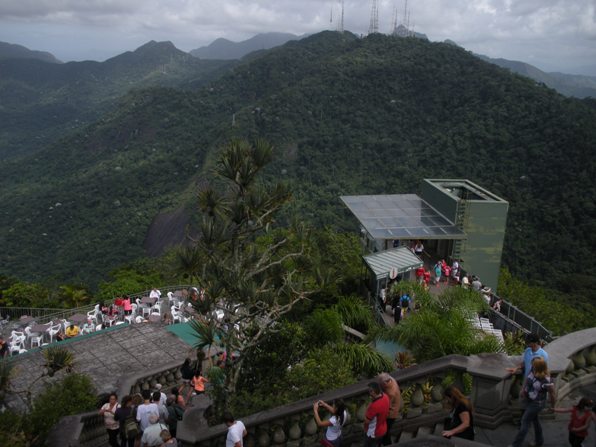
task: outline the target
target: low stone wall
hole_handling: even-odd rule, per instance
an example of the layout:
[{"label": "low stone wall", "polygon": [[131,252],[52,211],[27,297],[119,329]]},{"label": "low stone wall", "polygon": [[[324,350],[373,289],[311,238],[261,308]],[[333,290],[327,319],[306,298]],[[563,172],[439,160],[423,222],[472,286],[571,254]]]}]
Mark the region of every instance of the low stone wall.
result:
[{"label": "low stone wall", "polygon": [[[404,402],[400,420],[394,425],[393,434],[401,440],[439,433],[442,422],[447,413],[442,404],[443,387],[453,381],[470,395],[475,408],[475,424],[492,430],[510,419],[518,391],[514,385],[515,380],[505,369],[520,364],[521,357],[510,357],[504,354],[485,354],[470,356],[451,355],[392,373],[400,385]],[[322,430],[318,430],[312,414],[312,403],[317,399],[331,401],[340,398],[346,401],[351,417],[345,428],[345,445],[362,442],[364,413],[368,402],[367,383],[371,380],[365,380],[358,383],[273,409],[242,418],[249,433],[245,443],[246,447],[288,446],[293,447],[315,445],[322,435]],[[579,386],[596,383],[596,327],[564,336],[547,345],[546,349],[549,354],[549,365],[556,382],[559,400],[563,398]],[[188,409],[178,427],[178,439],[185,446],[216,447],[225,445],[226,427],[222,425],[206,428],[203,417],[203,407]],[[74,446],[94,446],[103,435],[100,421],[95,413],[65,418],[55,430],[62,433],[61,443],[49,445]],[[168,385],[179,382],[179,364],[171,364],[123,378],[119,383],[119,394],[126,394],[153,387],[155,380]]]}]

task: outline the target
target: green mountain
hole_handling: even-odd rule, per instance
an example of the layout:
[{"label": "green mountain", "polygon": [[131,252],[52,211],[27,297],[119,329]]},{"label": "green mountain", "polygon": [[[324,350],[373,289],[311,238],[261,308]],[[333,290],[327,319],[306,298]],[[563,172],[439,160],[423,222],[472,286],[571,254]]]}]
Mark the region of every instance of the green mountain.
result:
[{"label": "green mountain", "polygon": [[210,164],[219,145],[233,136],[264,137],[276,145],[278,157],[267,176],[286,179],[294,189],[295,199],[287,214],[318,224],[353,230],[356,225],[339,201],[340,194],[399,193],[416,191],[423,177],[467,177],[511,202],[503,262],[517,275],[573,293],[580,289],[594,290],[594,278],[587,269],[596,260],[592,248],[596,246],[595,173],[596,110],[588,102],[565,97],[544,86],[483,61],[453,45],[379,35],[361,39],[348,33],[325,32],[276,48],[237,65],[231,72],[195,91],[166,88],[136,90],[119,99],[118,104],[91,125],[29,157],[0,162],[0,199],[4,209],[0,216],[0,263],[3,271],[27,279],[81,280],[94,283],[113,267],[146,254],[143,244],[153,253],[182,237],[180,231],[193,219],[196,185],[209,179]]},{"label": "green mountain", "polygon": [[0,59],[35,59],[50,63],[62,63],[55,56],[48,52],[31,50],[23,46],[0,41]]},{"label": "green mountain", "polygon": [[304,37],[288,33],[271,32],[258,34],[246,40],[239,42],[234,42],[224,38],[219,38],[208,45],[190,51],[190,54],[201,59],[212,59],[227,60],[240,59],[251,52],[270,49],[282,45],[291,40],[298,40]]},{"label": "green mountain", "polygon": [[565,95],[580,98],[592,97],[596,98],[596,77],[561,73],[557,72],[545,72],[530,64],[518,61],[514,61],[500,58],[491,58],[481,55],[477,56],[500,67],[506,68],[515,73],[521,74],[550,87]]},{"label": "green mountain", "polygon": [[199,60],[175,48],[172,43],[151,41],[132,52],[128,52],[102,62],[91,61],[56,64],[34,59],[14,59],[0,60],[0,120],[3,124],[0,128],[0,158],[10,157],[31,153],[63,136],[74,129],[90,124],[114,106],[119,98],[132,88],[141,88],[151,86],[165,86],[183,88],[195,88],[222,72],[228,64],[220,61],[205,61]]}]

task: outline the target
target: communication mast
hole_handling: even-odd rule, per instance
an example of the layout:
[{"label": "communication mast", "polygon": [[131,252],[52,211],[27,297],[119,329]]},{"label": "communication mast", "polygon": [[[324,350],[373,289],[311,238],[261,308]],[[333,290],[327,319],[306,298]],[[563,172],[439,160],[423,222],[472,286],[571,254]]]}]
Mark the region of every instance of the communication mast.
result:
[{"label": "communication mast", "polygon": [[369,27],[368,34],[374,34],[379,32],[378,25],[378,0],[372,0],[372,7],[371,12],[370,23]]},{"label": "communication mast", "polygon": [[338,24],[337,31],[341,33],[345,32],[344,31],[344,0],[342,0],[341,3],[341,9],[340,18]]},{"label": "communication mast", "polygon": [[397,17],[398,15],[397,10],[397,6],[394,5],[393,10],[391,26],[390,34],[396,34],[397,30],[398,23],[398,19]]}]

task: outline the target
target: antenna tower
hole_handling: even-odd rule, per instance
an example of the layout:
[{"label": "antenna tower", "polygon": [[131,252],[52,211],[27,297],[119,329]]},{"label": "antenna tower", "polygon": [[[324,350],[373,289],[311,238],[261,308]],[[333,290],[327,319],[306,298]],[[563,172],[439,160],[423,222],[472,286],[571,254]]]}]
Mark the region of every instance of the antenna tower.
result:
[{"label": "antenna tower", "polygon": [[341,33],[345,32],[344,31],[344,0],[342,0],[341,3],[341,10],[340,19],[338,25],[338,31]]},{"label": "antenna tower", "polygon": [[369,34],[374,34],[379,32],[378,25],[378,0],[372,0],[372,4],[370,22],[368,33]]},{"label": "antenna tower", "polygon": [[394,6],[393,11],[391,27],[390,34],[396,34],[398,24],[397,23],[398,19],[397,18],[397,8],[398,7]]}]

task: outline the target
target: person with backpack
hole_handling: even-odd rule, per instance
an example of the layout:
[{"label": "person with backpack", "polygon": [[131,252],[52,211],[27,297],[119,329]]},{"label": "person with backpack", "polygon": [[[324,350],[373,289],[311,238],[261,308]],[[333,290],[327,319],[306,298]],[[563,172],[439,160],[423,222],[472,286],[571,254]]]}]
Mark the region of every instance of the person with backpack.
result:
[{"label": "person with backpack", "polygon": [[411,299],[409,295],[406,293],[404,293],[401,297],[400,301],[401,307],[406,313],[409,312],[409,307]]},{"label": "person with backpack", "polygon": [[170,395],[167,399],[166,404],[166,408],[168,412],[168,416],[167,423],[171,434],[175,439],[177,431],[177,423],[183,419],[184,409],[176,402],[176,398],[174,395]]},{"label": "person with backpack", "polygon": [[[318,401],[313,404],[313,410],[315,421],[318,427],[326,427],[325,438],[321,440],[321,444],[327,447],[340,447],[341,442],[342,426],[346,423],[348,415],[344,402],[340,399],[338,399],[331,405],[321,400]],[[328,420],[321,420],[319,413],[319,408],[323,408],[332,415]]]},{"label": "person with backpack", "polygon": [[531,371],[524,381],[521,397],[526,401],[526,407],[521,420],[521,426],[511,446],[512,447],[521,447],[523,443],[531,424],[534,426],[535,438],[535,445],[540,446],[544,444],[544,439],[541,425],[539,419],[539,415],[546,405],[547,394],[551,403],[554,407],[555,398],[554,393],[554,385],[551,380],[545,359],[541,357],[535,357],[532,362],[532,366]]},{"label": "person with backpack", "polygon": [[127,395],[122,398],[121,405],[115,412],[114,419],[120,423],[120,431],[121,447],[134,447],[136,438],[139,433],[138,425],[136,421],[136,409],[134,405],[132,396]]},{"label": "person with backpack", "polygon": [[570,408],[554,408],[555,413],[571,413],[570,421],[568,425],[569,435],[569,442],[572,447],[581,447],[584,440],[588,435],[588,430],[592,417],[592,413],[591,408],[593,403],[590,399],[583,397],[579,400],[578,404]]}]

